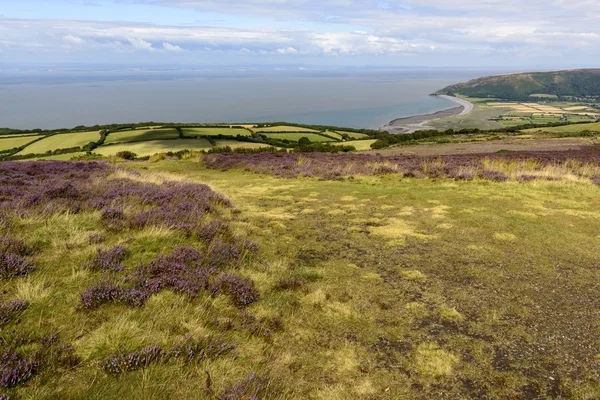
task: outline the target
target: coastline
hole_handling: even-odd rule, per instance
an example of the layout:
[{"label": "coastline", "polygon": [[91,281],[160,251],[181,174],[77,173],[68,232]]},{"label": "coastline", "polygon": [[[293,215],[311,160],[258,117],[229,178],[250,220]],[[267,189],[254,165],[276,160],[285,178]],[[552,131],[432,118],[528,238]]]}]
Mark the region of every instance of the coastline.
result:
[{"label": "coastline", "polygon": [[455,116],[463,116],[468,114],[473,110],[474,105],[466,100],[451,96],[443,95],[436,95],[436,96],[447,99],[455,103],[459,104],[459,106],[446,109],[433,113],[399,118],[392,120],[387,124],[380,127],[380,131],[387,131],[393,134],[401,134],[412,133],[418,130],[429,129],[427,123],[432,121]]}]

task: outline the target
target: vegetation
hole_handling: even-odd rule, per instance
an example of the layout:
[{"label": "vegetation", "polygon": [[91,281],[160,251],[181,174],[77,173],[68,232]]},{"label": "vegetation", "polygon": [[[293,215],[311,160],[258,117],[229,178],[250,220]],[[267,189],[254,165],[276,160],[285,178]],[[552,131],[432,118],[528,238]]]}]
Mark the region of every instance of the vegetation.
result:
[{"label": "vegetation", "polygon": [[211,144],[206,139],[170,139],[168,140],[153,140],[136,142],[119,144],[115,144],[102,146],[94,150],[96,153],[107,156],[114,155],[119,152],[124,151],[130,151],[142,156],[171,151],[186,150],[184,149],[199,150],[211,148]]},{"label": "vegetation", "polygon": [[146,141],[155,140],[175,139],[179,137],[178,131],[174,128],[161,128],[157,129],[143,129],[124,131],[111,132],[108,136],[105,142],[106,144],[125,143]]},{"label": "vegetation", "polygon": [[202,127],[182,128],[184,136],[188,137],[193,136],[214,136],[218,135],[231,136],[250,136],[252,132],[246,129],[242,128],[234,128],[226,127],[220,126],[222,127],[209,127],[211,128]]},{"label": "vegetation", "polygon": [[565,98],[593,99],[600,98],[600,69],[581,69],[577,70],[546,72],[524,73],[494,76],[475,79],[465,83],[449,86],[437,92],[438,94],[457,95],[479,98],[494,98],[510,100],[531,100],[531,97],[542,97],[546,101]]}]

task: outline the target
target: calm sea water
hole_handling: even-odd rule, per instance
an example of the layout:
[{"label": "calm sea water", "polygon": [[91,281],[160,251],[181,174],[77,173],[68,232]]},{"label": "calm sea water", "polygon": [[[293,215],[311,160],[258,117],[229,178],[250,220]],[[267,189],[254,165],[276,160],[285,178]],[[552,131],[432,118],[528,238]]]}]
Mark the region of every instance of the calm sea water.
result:
[{"label": "calm sea water", "polygon": [[488,70],[391,70],[387,69],[365,70],[239,70],[100,70],[62,69],[30,70],[0,70],[0,126],[25,129],[71,127],[79,125],[156,121],[165,122],[255,122],[282,121],[340,126],[358,128],[376,128],[398,117],[429,113],[453,107],[455,103],[427,95],[450,84],[495,72]]}]

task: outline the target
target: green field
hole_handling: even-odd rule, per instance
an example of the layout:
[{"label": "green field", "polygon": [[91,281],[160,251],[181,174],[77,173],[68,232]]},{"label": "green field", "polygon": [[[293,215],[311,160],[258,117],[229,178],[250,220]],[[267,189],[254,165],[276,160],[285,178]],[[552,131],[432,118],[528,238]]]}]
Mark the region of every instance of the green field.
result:
[{"label": "green field", "polygon": [[159,129],[134,130],[113,132],[108,135],[105,144],[118,143],[124,143],[140,141],[156,140],[178,138],[179,134],[175,128],[163,128]]},{"label": "green field", "polygon": [[345,145],[354,146],[357,150],[358,151],[371,150],[371,144],[375,143],[377,141],[373,139],[374,140],[363,140],[349,141],[341,143],[341,144]]},{"label": "green field", "polygon": [[78,152],[74,153],[70,153],[54,155],[50,156],[38,157],[33,159],[29,159],[21,160],[22,161],[49,160],[66,161],[70,161],[72,158],[85,155],[87,153],[81,152]]},{"label": "green field", "polygon": [[239,128],[228,128],[230,127],[214,128],[210,127],[210,128],[197,127],[195,128],[182,128],[184,136],[214,136],[218,135],[239,136],[249,136],[252,134],[248,130]]},{"label": "green field", "polygon": [[210,149],[212,146],[206,139],[172,139],[170,140],[154,140],[142,142],[127,143],[102,146],[94,150],[94,152],[105,156],[115,155],[117,152],[126,151],[130,151],[140,156],[152,155],[157,153],[173,151],[174,152],[187,149],[192,150],[203,150]]},{"label": "green field", "polygon": [[550,133],[575,133],[579,132],[584,131],[600,132],[600,123],[590,123],[588,124],[578,124],[561,126],[557,127],[539,128],[535,128],[523,130],[522,132],[529,133],[535,133],[540,131]]},{"label": "green field", "polygon": [[253,128],[254,133],[255,132],[261,132],[259,133],[268,132],[317,132],[319,131],[313,129],[305,128],[294,126],[273,126],[271,127]]},{"label": "green field", "polygon": [[40,154],[59,149],[77,147],[81,147],[86,145],[91,142],[97,142],[100,138],[99,132],[95,131],[91,132],[82,132],[59,134],[53,135],[39,141],[25,148],[17,154]]},{"label": "green field", "polygon": [[20,147],[37,139],[43,136],[22,136],[16,137],[12,136],[8,136],[0,138],[0,151],[4,150],[8,150]]},{"label": "green field", "polygon": [[366,134],[352,132],[346,131],[336,131],[340,134],[346,134],[351,137],[355,139],[360,139],[366,138],[370,137]]},{"label": "green field", "polygon": [[223,147],[228,146],[234,149],[237,148],[250,148],[254,149],[255,148],[270,147],[269,145],[261,143],[244,142],[240,141],[230,140],[215,140],[216,145],[214,146],[217,147]]},{"label": "green field", "polygon": [[304,137],[308,138],[312,142],[334,142],[334,140],[317,134],[311,133],[265,133],[266,136],[270,138],[281,139],[285,139],[294,141],[298,141],[300,138]]},{"label": "green field", "polygon": [[341,141],[343,139],[342,135],[337,132],[333,131],[330,131],[328,130],[322,133],[324,134],[331,137],[335,138]]}]

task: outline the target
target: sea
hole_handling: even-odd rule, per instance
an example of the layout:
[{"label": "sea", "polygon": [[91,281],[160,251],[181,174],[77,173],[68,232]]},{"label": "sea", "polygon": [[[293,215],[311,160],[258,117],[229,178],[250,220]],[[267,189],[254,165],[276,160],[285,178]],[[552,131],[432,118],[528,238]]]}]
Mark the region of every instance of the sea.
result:
[{"label": "sea", "polygon": [[482,76],[510,72],[505,70],[465,68],[367,68],[279,67],[275,68],[255,67],[208,68],[156,67],[135,68],[131,67],[45,66],[11,67],[0,68],[0,126],[21,129],[51,129],[100,124],[146,122],[221,123],[249,123],[281,121],[306,124],[331,125],[343,127],[376,129],[396,118],[432,113],[457,106],[452,101],[428,95],[448,85]]}]

